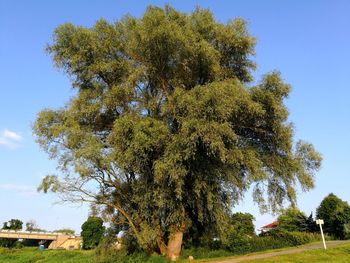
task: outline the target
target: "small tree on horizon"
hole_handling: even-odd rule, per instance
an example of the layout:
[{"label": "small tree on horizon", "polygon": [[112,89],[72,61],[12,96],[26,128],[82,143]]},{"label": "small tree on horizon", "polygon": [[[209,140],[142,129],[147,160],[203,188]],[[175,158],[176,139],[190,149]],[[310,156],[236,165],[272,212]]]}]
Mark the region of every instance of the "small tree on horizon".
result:
[{"label": "small tree on horizon", "polygon": [[[3,225],[2,229],[5,230],[15,230],[17,231],[22,230],[23,226],[23,222],[21,220],[17,219],[12,219],[8,221],[3,223]],[[0,247],[13,247],[16,242],[19,239],[14,239],[0,238]]]},{"label": "small tree on horizon", "polygon": [[3,228],[1,229],[8,230],[22,230],[23,228],[23,222],[21,220],[17,219],[12,219],[8,221],[3,223]]}]

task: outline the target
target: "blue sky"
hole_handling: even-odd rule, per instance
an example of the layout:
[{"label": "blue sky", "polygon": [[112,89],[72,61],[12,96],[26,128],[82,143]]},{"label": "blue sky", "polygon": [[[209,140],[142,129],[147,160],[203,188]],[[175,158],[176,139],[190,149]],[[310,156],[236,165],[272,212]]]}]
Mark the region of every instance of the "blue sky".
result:
[{"label": "blue sky", "polygon": [[[318,206],[323,197],[332,192],[349,202],[350,140],[348,139],[350,127],[349,86],[350,66],[350,1],[329,1],[316,0],[302,1],[259,0],[184,1],[146,1],[134,0],[122,1],[114,0],[92,1],[79,0],[33,1],[0,0],[0,212],[0,223],[16,217],[24,221],[34,219],[40,227],[51,230],[63,227],[69,227],[78,230],[87,216],[88,210],[85,206],[69,205],[53,205],[58,200],[55,196],[36,193],[35,189],[43,176],[55,173],[56,163],[40,150],[34,141],[31,131],[31,126],[40,109],[61,107],[73,94],[68,77],[53,67],[50,57],[44,51],[46,45],[52,41],[53,30],[60,24],[67,22],[89,27],[100,17],[113,22],[126,14],[141,16],[147,5],[156,5],[163,6],[167,3],[182,11],[192,11],[196,5],[211,9],[217,20],[224,22],[238,16],[248,20],[250,33],[257,38],[255,62],[259,65],[254,75],[260,78],[262,74],[276,69],[281,71],[283,78],[294,87],[290,97],[286,102],[290,111],[290,120],[295,124],[296,138],[306,140],[314,144],[324,157],[323,167],[316,177],[316,188],[307,193],[300,193],[298,200],[299,207],[308,214]],[[257,228],[273,219],[272,215],[260,215],[249,194],[234,211],[248,211],[255,216]]]}]

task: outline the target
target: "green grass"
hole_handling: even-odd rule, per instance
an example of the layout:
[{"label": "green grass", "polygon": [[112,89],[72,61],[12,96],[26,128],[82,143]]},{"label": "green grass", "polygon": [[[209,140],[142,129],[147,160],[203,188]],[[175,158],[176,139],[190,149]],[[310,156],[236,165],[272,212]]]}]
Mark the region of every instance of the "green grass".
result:
[{"label": "green grass", "polygon": [[328,248],[327,250],[321,249],[314,250],[298,253],[280,256],[270,257],[272,258],[254,260],[246,261],[244,262],[254,262],[273,263],[277,262],[286,263],[291,262],[296,263],[315,262],[324,262],[331,263],[333,262],[346,263],[350,262],[350,244],[346,244]]},{"label": "green grass", "polygon": [[[252,262],[256,263],[260,262],[267,263],[302,263],[309,262],[313,263],[324,262],[331,263],[335,262],[346,263],[350,262],[350,243],[346,243],[348,244],[339,245],[332,247],[326,249],[328,250],[321,249],[317,249],[304,252],[300,252],[291,254],[284,255],[271,257],[265,259],[247,260],[241,262]],[[220,256],[216,258],[198,259],[193,262],[195,263],[199,263],[221,261],[227,261],[225,260],[240,258],[246,256],[256,255],[260,255],[268,253],[288,250],[296,247],[290,247],[288,248],[275,249],[259,252],[251,253],[244,255],[240,255],[225,257]],[[298,247],[304,247],[305,245]]]},{"label": "green grass", "polygon": [[[26,248],[18,249],[10,249],[0,248],[0,263],[96,263],[95,250],[84,251],[49,250],[41,251],[37,248],[30,248]],[[112,261],[114,263],[161,263],[168,262],[162,257],[157,255],[153,256],[150,256],[144,253],[141,253],[126,257],[123,257]],[[111,262],[111,261],[103,261],[104,263]]]},{"label": "green grass", "polygon": [[94,261],[93,251],[77,251],[55,250],[50,250],[40,251],[39,249],[35,248],[11,249],[4,249],[0,248],[0,262],[3,263],[64,263],[93,263]]},{"label": "green grass", "polygon": [[[0,262],[3,263],[76,263],[95,263],[94,251],[76,251],[54,250],[50,250],[40,251],[36,248],[12,249],[4,249],[0,248]],[[279,262],[286,263],[291,262],[295,263],[314,262],[325,262],[329,263],[336,262],[350,262],[350,243],[331,247],[326,250],[320,249],[297,253],[286,255],[271,257],[270,258],[245,261],[243,262],[253,262],[272,263]],[[158,257],[143,258],[131,257],[126,260],[124,258],[123,262],[133,263],[134,262],[154,262],[160,263],[165,262],[164,258]],[[258,255],[270,252],[280,251],[286,249],[278,249],[276,250],[271,250],[263,252],[253,253],[254,255]],[[202,259],[200,260],[195,260],[195,262],[210,262],[215,259]],[[218,256],[215,260],[221,260],[228,259],[228,257],[222,257]],[[188,260],[180,260],[180,262],[188,262]],[[237,257],[238,256],[231,257],[232,259]]]}]

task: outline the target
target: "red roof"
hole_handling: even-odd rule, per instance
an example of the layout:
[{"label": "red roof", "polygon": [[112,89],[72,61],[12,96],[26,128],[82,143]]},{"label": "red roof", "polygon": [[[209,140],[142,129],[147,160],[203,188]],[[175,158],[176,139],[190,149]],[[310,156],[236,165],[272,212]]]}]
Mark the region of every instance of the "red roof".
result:
[{"label": "red roof", "polygon": [[277,221],[275,221],[262,227],[263,228],[274,228],[278,226],[279,222]]}]

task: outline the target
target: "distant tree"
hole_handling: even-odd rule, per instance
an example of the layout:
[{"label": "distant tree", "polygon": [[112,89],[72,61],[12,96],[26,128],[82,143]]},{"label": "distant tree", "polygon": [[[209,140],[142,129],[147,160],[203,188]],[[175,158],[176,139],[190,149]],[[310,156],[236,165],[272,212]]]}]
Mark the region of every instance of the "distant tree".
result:
[{"label": "distant tree", "polygon": [[45,177],[40,187],[45,193],[49,190],[59,192],[65,201],[85,201],[106,207],[110,213],[119,214],[121,223],[126,223],[139,244],[151,253],[158,252],[170,258],[176,258],[180,255],[184,233],[191,227],[207,232],[211,229],[223,233],[225,216],[235,203],[252,187],[255,201],[264,209],[279,210],[286,200],[294,204],[298,185],[305,191],[313,187],[314,173],[320,168],[321,158],[312,145],[301,141],[296,142],[285,101],[290,92],[290,86],[284,82],[279,73],[274,72],[263,77],[261,81],[253,81],[255,64],[251,59],[254,54],[255,39],[248,33],[245,20],[237,19],[222,23],[215,19],[210,11],[198,8],[191,13],[180,12],[169,6],[162,8],[152,6],[148,8],[142,17],[136,18],[129,16],[114,23],[101,19],[94,26],[87,28],[69,23],[62,25],[55,30],[53,43],[47,48],[56,66],[64,71],[72,81],[72,86],[76,89],[75,96],[63,108],[42,110],[33,128],[37,140],[45,151],[58,160],[65,175],[62,180],[54,176]]},{"label": "distant tree", "polygon": [[[21,220],[17,219],[12,219],[8,221],[3,223],[3,225],[2,229],[5,230],[14,230],[19,231],[17,230],[22,230],[23,224],[23,223]],[[14,239],[0,238],[0,247],[13,247],[18,239]]]},{"label": "distant tree", "polygon": [[347,237],[348,225],[346,224],[350,223],[350,208],[347,202],[342,200],[332,193],[323,199],[320,205],[317,209],[317,219],[324,219],[324,232],[325,232],[337,238],[341,239],[345,239]]},{"label": "distant tree", "polygon": [[319,231],[319,229],[317,225],[313,216],[313,215],[312,211],[306,221],[307,227],[307,232],[315,232]]},{"label": "distant tree", "polygon": [[21,220],[17,219],[12,219],[6,222],[4,222],[3,227],[2,229],[7,230],[22,230],[23,226],[23,222]]},{"label": "distant tree", "polygon": [[61,229],[55,230],[52,232],[67,234],[74,235],[75,233],[75,231],[71,229],[65,228],[67,229]]},{"label": "distant tree", "polygon": [[81,228],[82,228],[81,237],[82,235],[83,243],[83,248],[86,249],[91,249],[97,247],[97,246],[100,242],[103,236],[105,229],[103,225],[103,221],[101,218],[97,217],[89,217],[83,224]]},{"label": "distant tree", "polygon": [[280,230],[291,231],[295,231],[304,232],[308,230],[308,218],[303,212],[296,208],[292,207],[291,207],[287,209],[278,217],[277,221],[279,222],[278,227]]},{"label": "distant tree", "polygon": [[35,231],[33,230],[38,228],[37,223],[33,220],[28,221],[25,225],[26,225],[26,231]]},{"label": "distant tree", "polygon": [[254,236],[255,234],[255,227],[253,221],[254,221],[254,217],[252,214],[248,213],[242,213],[240,212],[232,214],[229,225],[232,226],[238,233],[250,236]]},{"label": "distant tree", "polygon": [[46,230],[42,229],[37,225],[36,221],[32,220],[28,221],[25,225],[26,225],[26,231],[44,232],[48,232]]},{"label": "distant tree", "polygon": [[229,221],[229,225],[227,228],[226,233],[222,241],[222,247],[223,247],[233,252],[238,253],[243,249],[248,249],[249,245],[250,247],[249,241],[252,237],[256,235],[255,232],[255,228],[253,222],[254,218],[252,214],[239,212],[231,215]]}]

